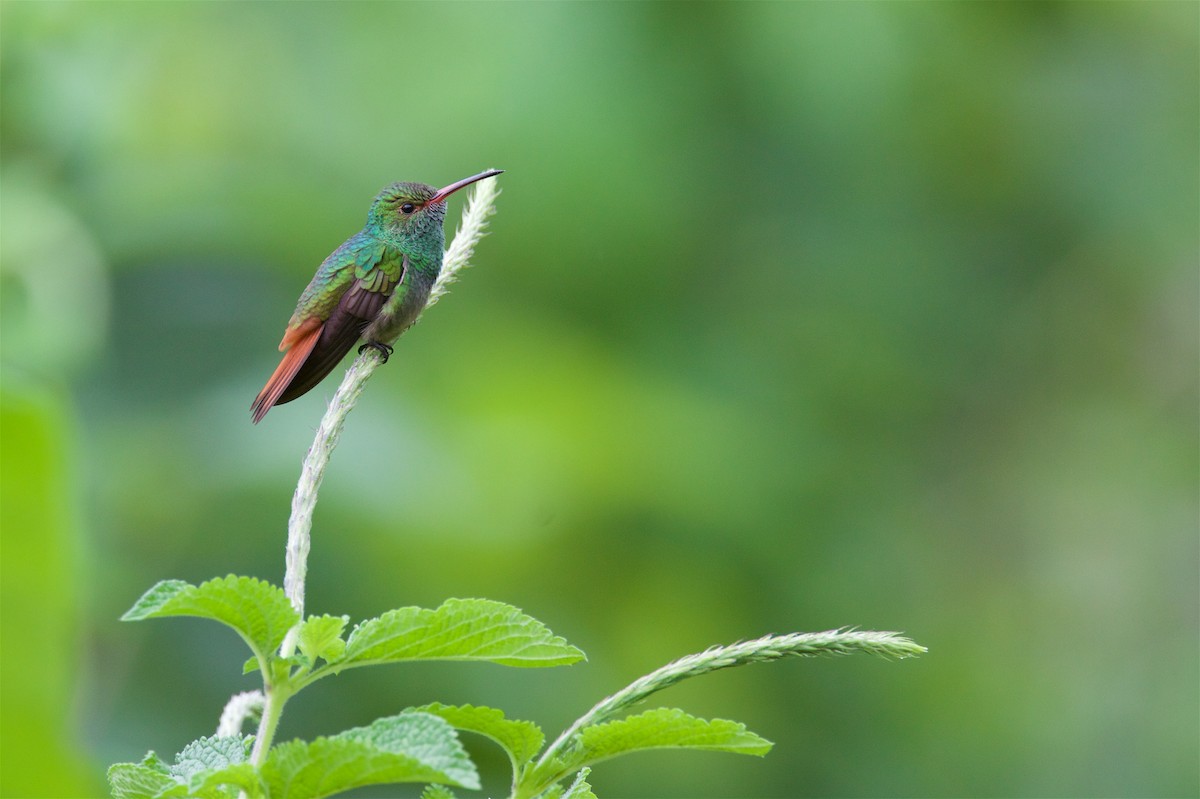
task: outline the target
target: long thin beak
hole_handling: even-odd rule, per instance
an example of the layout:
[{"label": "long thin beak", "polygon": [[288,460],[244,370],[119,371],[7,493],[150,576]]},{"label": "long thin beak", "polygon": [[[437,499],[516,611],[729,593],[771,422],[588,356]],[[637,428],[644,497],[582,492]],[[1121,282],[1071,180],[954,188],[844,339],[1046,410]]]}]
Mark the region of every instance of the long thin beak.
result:
[{"label": "long thin beak", "polygon": [[501,174],[504,170],[492,169],[464,179],[460,180],[445,187],[436,192],[434,196],[428,200],[426,204],[432,204],[445,201],[446,198],[453,193],[469,185],[480,180]]}]

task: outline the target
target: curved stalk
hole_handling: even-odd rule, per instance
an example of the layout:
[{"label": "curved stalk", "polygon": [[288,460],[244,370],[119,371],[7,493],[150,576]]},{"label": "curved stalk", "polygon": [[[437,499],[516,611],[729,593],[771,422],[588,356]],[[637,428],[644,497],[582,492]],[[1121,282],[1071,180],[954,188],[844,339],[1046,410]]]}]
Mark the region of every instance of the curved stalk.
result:
[{"label": "curved stalk", "polygon": [[[337,444],[349,413],[358,401],[367,381],[381,362],[379,352],[368,348],[357,357],[346,373],[320,422],[313,442],[303,462],[300,476],[292,502],[285,558],[284,591],[301,620],[287,633],[280,648],[279,656],[286,659],[295,653],[300,626],[304,620],[307,560],[311,545],[312,520],[320,486],[333,450]],[[431,293],[426,309],[446,293],[461,271],[467,267],[475,246],[485,233],[488,218],[494,211],[494,202],[499,193],[495,179],[478,182],[468,199],[462,221],[445,254],[441,271]],[[296,688],[287,680],[275,681],[264,671],[264,693],[262,713],[250,761],[256,766],[261,766],[270,748],[283,706]]]}]

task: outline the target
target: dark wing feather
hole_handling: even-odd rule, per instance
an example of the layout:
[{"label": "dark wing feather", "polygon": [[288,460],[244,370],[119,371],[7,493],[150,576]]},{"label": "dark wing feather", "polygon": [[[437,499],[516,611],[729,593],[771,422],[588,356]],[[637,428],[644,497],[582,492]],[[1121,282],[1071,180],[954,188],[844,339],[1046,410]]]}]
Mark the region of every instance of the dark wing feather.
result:
[{"label": "dark wing feather", "polygon": [[359,339],[363,331],[379,312],[392,292],[371,291],[358,281],[344,294],[323,327],[314,348],[274,404],[278,405],[286,403],[308,392],[330,373]]}]

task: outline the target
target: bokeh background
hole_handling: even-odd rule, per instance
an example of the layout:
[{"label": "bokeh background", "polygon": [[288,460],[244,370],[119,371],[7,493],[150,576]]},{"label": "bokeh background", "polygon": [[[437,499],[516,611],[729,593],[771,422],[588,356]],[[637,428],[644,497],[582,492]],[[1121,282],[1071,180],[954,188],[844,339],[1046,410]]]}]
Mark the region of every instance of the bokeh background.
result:
[{"label": "bokeh background", "polygon": [[[405,338],[355,410],[322,492],[310,565],[309,610],[366,617],[396,606],[478,595],[517,604],[590,654],[586,665],[539,672],[467,665],[396,667],[348,674],[307,692],[288,706],[281,737],[327,734],[430,700],[492,704],[555,733],[604,694],[681,654],[759,634],[852,625],[905,631],[931,650],[919,661],[797,661],[719,673],[660,696],[694,714],[740,719],[778,745],[766,759],[664,751],[600,765],[592,781],[604,797],[1196,796],[1198,785],[1197,345],[1200,8],[1196,3],[298,4],[5,3],[0,7],[3,369],[3,796],[101,796],[105,766],[211,734],[226,698],[253,685],[239,640],[218,625],[189,620],[123,625],[116,619],[155,580],[245,574],[282,580],[284,529],[298,467],[335,380],[251,427],[247,406],[278,361],[275,347],[297,296],[323,257],[360,226],[374,192],[397,178],[443,184],[491,166],[505,168],[497,217],[465,280]],[[503,762],[485,741],[466,742],[488,773],[483,796],[504,794]]]}]

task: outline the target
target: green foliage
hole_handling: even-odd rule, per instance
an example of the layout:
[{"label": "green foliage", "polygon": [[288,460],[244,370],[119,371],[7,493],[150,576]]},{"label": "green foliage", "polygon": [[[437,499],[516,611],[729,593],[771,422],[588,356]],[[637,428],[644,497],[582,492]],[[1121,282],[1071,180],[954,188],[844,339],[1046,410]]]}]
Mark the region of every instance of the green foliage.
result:
[{"label": "green foliage", "polygon": [[537,754],[544,742],[544,735],[537,725],[528,721],[506,719],[502,711],[488,707],[478,707],[470,705],[450,706],[439,703],[432,703],[413,710],[436,714],[459,730],[473,732],[492,739],[506,751],[514,767],[514,771],[523,766]]},{"label": "green foliage", "polygon": [[173,779],[165,767],[160,768],[152,751],[141,764],[119,763],[110,767],[107,774],[113,799],[145,799],[166,795],[178,785],[178,781]]},{"label": "green foliage", "polygon": [[545,626],[511,606],[489,600],[473,599],[450,599],[437,609],[406,608],[395,610],[361,624],[351,632],[339,669],[351,666],[410,660],[474,660],[521,667],[541,667],[569,665],[585,658],[582,652],[551,633]]},{"label": "green foliage", "polygon": [[[409,782],[427,783],[422,799],[454,799],[446,785],[478,790],[480,779],[455,730],[477,733],[501,745],[511,762],[514,799],[596,799],[587,780],[591,764],[633,752],[670,748],[764,755],[773,745],[734,721],[699,719],[675,708],[660,708],[614,719],[655,691],[716,669],[791,656],[867,652],[888,657],[907,657],[925,650],[896,634],[844,631],[760,638],[681,658],[637,680],[591,709],[543,751],[545,736],[534,722],[507,718],[501,710],[482,706],[429,703],[335,735],[270,745],[284,702],[322,677],[352,667],[422,660],[481,661],[513,667],[543,667],[578,663],[585,654],[510,604],[478,599],[450,599],[434,610],[406,607],[360,623],[343,639],[348,616],[319,615],[299,621],[280,589],[258,579],[230,576],[193,586],[181,581],[164,581],[153,587],[122,617],[127,621],[180,615],[208,618],[233,627],[256,653],[246,668],[261,666],[265,695],[274,698],[264,711],[261,742],[238,736],[200,738],[184,747],[169,765],[151,752],[139,763],[118,763],[107,772],[114,799],[166,799],[170,797],[233,799],[243,793],[251,799],[317,799],[367,785]],[[298,654],[286,657],[277,653],[290,624],[297,624]]]},{"label": "green foliage", "polygon": [[[149,589],[122,618],[126,621],[184,615],[212,619],[235,629],[254,653],[243,671],[262,671],[265,691],[277,698],[274,723],[286,699],[322,677],[353,667],[418,660],[482,661],[517,667],[546,667],[578,662],[584,654],[514,607],[486,600],[449,600],[437,609],[403,608],[361,623],[343,640],[349,617],[324,615],[307,617],[297,628],[298,655],[282,656],[277,651],[297,616],[281,589],[258,579],[230,576],[194,586],[179,580],[164,581]],[[204,799],[234,796],[240,791],[273,799],[314,799],[363,785],[404,782],[442,783],[478,789],[479,777],[458,740],[455,727],[487,735],[506,749],[515,769],[533,758],[545,739],[534,723],[505,719],[500,710],[435,703],[332,736],[265,747],[256,765],[251,762],[248,740],[237,738],[201,738],[184,748],[169,767],[151,752],[142,762],[117,764],[108,771],[111,790],[118,799],[194,795]]]},{"label": "green foliage", "polygon": [[408,711],[331,737],[321,737],[311,742],[292,741],[273,748],[260,770],[248,763],[250,738],[202,738],[188,745],[176,756],[174,765],[167,766],[151,752],[140,764],[117,764],[109,770],[109,779],[115,799],[144,799],[186,796],[202,799],[230,799],[243,789],[251,795],[278,799],[315,799],[364,785],[407,782],[438,782],[478,789],[478,775],[450,725],[435,715]]},{"label": "green foliage", "polygon": [[171,616],[191,616],[212,619],[233,628],[246,641],[260,662],[281,644],[289,628],[299,620],[281,588],[253,578],[229,576],[194,586],[179,580],[162,581],[150,589],[122,616],[122,620],[130,621]]},{"label": "green foliage", "polygon": [[522,795],[532,795],[570,774],[595,763],[625,754],[654,749],[688,749],[763,756],[772,748],[772,743],[747,730],[743,724],[722,719],[705,720],[690,715],[678,709],[662,707],[619,720],[585,726],[569,740],[570,744],[561,756],[550,753],[524,776],[519,791]]},{"label": "green foliage", "polygon": [[341,637],[344,629],[349,620],[348,616],[309,616],[301,626],[298,638],[299,651],[311,662],[315,662],[319,657],[327,662],[335,662],[340,660],[346,648],[346,643]]},{"label": "green foliage", "polygon": [[168,765],[150,751],[140,764],[122,763],[110,767],[108,777],[114,799],[165,799],[169,797],[195,797],[199,799],[234,799],[242,789],[254,795],[261,795],[261,789],[255,770],[248,761],[250,739],[238,737],[212,737],[199,739],[187,745],[175,758],[174,764]]},{"label": "green foliage", "polygon": [[586,779],[590,772],[590,768],[583,768],[576,776],[575,780],[565,788],[561,785],[555,785],[540,795],[539,799],[597,799]]},{"label": "green foliage", "polygon": [[571,761],[572,768],[582,764],[591,764],[629,752],[657,748],[679,748],[726,752],[763,756],[772,748],[772,743],[747,730],[743,724],[721,719],[706,720],[694,717],[674,708],[659,708],[622,719],[587,727],[580,733],[580,746]]},{"label": "green foliage", "polygon": [[581,767],[619,755],[647,749],[684,748],[764,756],[773,745],[736,722],[719,719],[706,721],[672,708],[660,708],[614,720],[651,695],[684,680],[726,668],[793,657],[810,657],[865,653],[887,658],[903,659],[925,653],[925,648],[895,633],[848,630],[833,630],[817,633],[774,635],[712,648],[680,658],[640,678],[595,705],[553,742],[536,762],[521,772],[515,793],[521,797],[536,796]]},{"label": "green foliage", "polygon": [[454,793],[444,786],[439,784],[429,784],[422,792],[420,799],[455,799]]},{"label": "green foliage", "polygon": [[175,765],[169,770],[174,776],[189,780],[197,775],[220,770],[245,763],[249,754],[251,739],[234,736],[201,738],[185,746],[175,758]]},{"label": "green foliage", "polygon": [[[82,558],[81,518],[71,500],[79,490],[80,471],[73,461],[71,407],[60,386],[41,385],[30,376],[6,370],[0,385],[0,528],[0,625],[5,643],[0,676],[0,740],[0,796],[94,796],[102,787],[94,765],[78,742],[76,714],[80,708],[78,676],[73,673],[79,653],[85,608],[81,570],[91,560]],[[3,242],[9,245],[10,206],[6,192]],[[12,321],[6,305],[2,347],[9,348],[8,324]],[[14,293],[5,273],[2,293],[5,300]]]},{"label": "green foliage", "polygon": [[470,788],[479,788],[478,775],[450,724],[431,714],[409,712],[377,720],[367,727],[351,729],[334,736],[318,738],[312,742],[293,741],[274,747],[262,768],[262,779],[269,799],[315,799],[365,785],[406,782],[438,782]]}]

